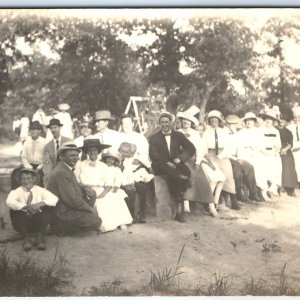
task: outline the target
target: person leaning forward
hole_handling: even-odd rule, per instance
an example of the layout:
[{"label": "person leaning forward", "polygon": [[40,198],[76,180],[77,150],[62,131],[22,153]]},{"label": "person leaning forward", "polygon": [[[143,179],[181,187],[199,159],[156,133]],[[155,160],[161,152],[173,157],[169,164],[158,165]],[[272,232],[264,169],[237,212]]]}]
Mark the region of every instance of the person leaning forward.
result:
[{"label": "person leaning forward", "polygon": [[81,151],[73,142],[65,142],[58,151],[58,155],[60,155],[61,159],[51,173],[48,180],[47,189],[58,197],[59,199],[55,209],[53,221],[51,225],[52,231],[57,234],[69,234],[80,231],[87,230],[99,230],[101,223],[101,219],[98,217],[97,212],[94,208],[96,197],[96,193],[90,188],[86,187],[82,188],[79,184],[74,173],[74,169],[78,159],[78,155]]},{"label": "person leaning forward", "polygon": [[167,112],[162,112],[159,117],[159,122],[161,130],[150,138],[150,143],[149,154],[152,161],[152,167],[154,174],[163,176],[166,180],[170,190],[177,203],[177,213],[175,219],[180,222],[186,222],[183,211],[183,195],[188,187],[188,182],[191,175],[190,169],[184,163],[191,158],[195,153],[195,146],[185,137],[183,133],[172,130],[172,124],[175,118],[173,115]]}]

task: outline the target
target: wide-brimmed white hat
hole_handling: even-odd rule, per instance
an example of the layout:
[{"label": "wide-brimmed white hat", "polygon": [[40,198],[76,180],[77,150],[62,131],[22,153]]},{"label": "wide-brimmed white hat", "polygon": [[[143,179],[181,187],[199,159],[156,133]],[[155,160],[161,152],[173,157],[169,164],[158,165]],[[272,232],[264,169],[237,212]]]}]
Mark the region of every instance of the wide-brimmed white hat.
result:
[{"label": "wide-brimmed white hat", "polygon": [[109,149],[107,153],[102,154],[102,158],[111,157],[112,157],[118,160],[119,164],[121,162],[122,158],[121,154],[116,150],[114,149]]},{"label": "wide-brimmed white hat", "polygon": [[185,110],[185,112],[178,112],[176,116],[178,117],[176,118],[180,118],[188,120],[193,123],[197,126],[199,125],[199,120],[198,122],[197,118],[192,115],[188,114]]},{"label": "wide-brimmed white hat", "polygon": [[60,155],[63,151],[70,150],[76,150],[79,154],[81,151],[81,149],[77,147],[77,145],[72,141],[67,142],[63,143],[61,147],[58,149],[57,154],[58,155]]},{"label": "wide-brimmed white hat", "polygon": [[209,112],[207,116],[207,119],[209,119],[213,117],[218,118],[222,123],[223,121],[223,117],[221,112],[217,110],[213,110]]},{"label": "wide-brimmed white hat", "polygon": [[256,117],[255,113],[251,112],[248,112],[244,115],[243,120],[243,121],[250,120],[248,119],[252,119],[256,121],[257,121],[257,117]]},{"label": "wide-brimmed white hat", "polygon": [[175,116],[169,112],[167,111],[162,111],[159,116],[158,121],[159,119],[159,122],[162,117],[166,117],[170,119],[170,120],[172,124],[175,120]]},{"label": "wide-brimmed white hat", "polygon": [[69,110],[70,109],[70,105],[67,103],[62,103],[58,104],[58,109],[61,110]]},{"label": "wide-brimmed white hat", "polygon": [[274,121],[280,121],[277,117],[277,115],[275,111],[273,110],[269,110],[267,111],[266,111],[262,113],[259,114],[259,115],[261,118],[266,119],[266,118],[270,119]]}]

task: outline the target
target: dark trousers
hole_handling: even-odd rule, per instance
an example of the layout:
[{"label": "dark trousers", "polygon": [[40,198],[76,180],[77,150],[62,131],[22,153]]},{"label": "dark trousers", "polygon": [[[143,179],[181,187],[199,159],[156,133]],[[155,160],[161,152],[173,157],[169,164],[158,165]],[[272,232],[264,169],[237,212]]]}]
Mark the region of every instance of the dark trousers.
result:
[{"label": "dark trousers", "polygon": [[257,195],[257,189],[254,170],[253,166],[248,162],[244,161],[230,159],[231,165],[232,165],[233,175],[235,181],[236,189],[237,191],[242,189],[245,185],[249,191],[249,196]]},{"label": "dark trousers", "polygon": [[[170,192],[173,196],[176,202],[182,202],[183,200],[183,195],[189,186],[189,180],[191,176],[191,172],[189,168],[184,164],[183,163],[177,164],[175,169],[168,166],[167,164],[163,163],[164,164],[158,163],[153,163],[153,170],[155,171],[155,175],[160,175],[164,178],[168,185]],[[183,175],[189,178],[188,179],[184,179],[179,177]]]},{"label": "dark trousers", "polygon": [[[136,190],[130,190],[125,187],[124,188],[125,191],[128,197],[125,200],[132,217],[134,219],[144,220],[145,222],[147,211],[147,194],[148,192],[151,188],[151,182],[149,183],[139,182],[135,182],[134,186]],[[138,196],[139,212],[139,217],[137,217],[137,215],[135,211],[135,205],[136,195]]]},{"label": "dark trousers", "polygon": [[[21,185],[18,181],[17,178],[20,178],[20,173],[23,168],[23,166],[21,166],[16,168],[12,171],[11,178],[11,190],[13,190],[17,188]],[[40,169],[41,170],[37,170],[37,172],[39,176],[39,180],[36,184],[40,186],[41,187],[43,187],[43,177],[44,175],[42,170]],[[38,166],[39,165],[33,164],[32,165],[34,170],[36,170]]]},{"label": "dark trousers", "polygon": [[41,212],[39,212],[32,216],[27,216],[27,213],[23,211],[17,210],[10,210],[10,216],[13,228],[18,232],[24,237],[28,236],[32,233],[40,233],[45,234],[46,232],[47,227],[50,223],[52,218],[53,212],[53,208],[48,206],[45,206],[41,208]]}]

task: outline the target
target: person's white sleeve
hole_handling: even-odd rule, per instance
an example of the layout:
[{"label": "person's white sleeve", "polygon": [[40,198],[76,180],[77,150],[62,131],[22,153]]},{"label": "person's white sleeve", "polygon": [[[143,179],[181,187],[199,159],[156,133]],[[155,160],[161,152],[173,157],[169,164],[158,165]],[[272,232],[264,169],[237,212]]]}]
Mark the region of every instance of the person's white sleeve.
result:
[{"label": "person's white sleeve", "polygon": [[114,182],[113,187],[120,187],[122,184],[122,173],[121,169],[117,168],[115,174]]},{"label": "person's white sleeve", "polygon": [[202,145],[203,142],[201,137],[199,136],[201,135],[195,135],[195,139],[194,144],[196,151],[195,156],[196,154],[196,159],[195,164],[198,165],[200,164],[204,157],[204,155]]},{"label": "person's white sleeve", "polygon": [[43,201],[46,205],[51,206],[55,206],[58,200],[58,197],[53,194],[49,191],[44,188],[40,188],[41,193],[41,197],[42,203]]},{"label": "person's white sleeve", "polygon": [[80,161],[78,161],[75,167],[74,173],[78,182],[80,183],[81,182],[80,180],[80,176],[82,169],[82,162]]},{"label": "person's white sleeve", "polygon": [[21,157],[21,161],[22,165],[26,168],[32,168],[31,164],[30,164],[28,159],[29,153],[29,141],[25,141],[25,142],[22,149]]},{"label": "person's white sleeve", "polygon": [[18,194],[18,189],[14,190],[12,190],[8,195],[6,202],[7,205],[10,209],[15,210],[21,210],[25,206],[23,202],[19,199]]}]

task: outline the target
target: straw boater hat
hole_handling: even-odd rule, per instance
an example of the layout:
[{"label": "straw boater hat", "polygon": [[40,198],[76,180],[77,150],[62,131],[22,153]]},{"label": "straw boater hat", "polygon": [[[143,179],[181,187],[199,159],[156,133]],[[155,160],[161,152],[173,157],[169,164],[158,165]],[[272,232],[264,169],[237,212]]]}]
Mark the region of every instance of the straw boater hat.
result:
[{"label": "straw boater hat", "polygon": [[29,168],[22,168],[19,173],[16,177],[16,180],[18,184],[21,184],[21,175],[24,173],[28,172],[32,174],[35,178],[34,184],[38,183],[40,179],[40,177],[38,173],[33,169]]},{"label": "straw boater hat", "polygon": [[85,138],[84,143],[82,147],[79,147],[83,150],[82,151],[86,153],[89,148],[95,147],[98,151],[99,154],[102,150],[103,150],[107,148],[111,147],[111,145],[103,144],[100,143],[99,139],[86,139]]},{"label": "straw boater hat", "polygon": [[264,112],[259,115],[262,119],[270,119],[274,121],[279,121],[277,122],[281,121],[277,118],[276,112],[273,110],[269,110],[265,112]]},{"label": "straw boater hat", "polygon": [[231,114],[229,115],[225,118],[225,122],[228,124],[240,124],[241,120],[237,115]]},{"label": "straw boater hat", "polygon": [[57,150],[57,154],[58,156],[63,152],[69,150],[76,150],[79,154],[81,151],[81,149],[77,147],[75,143],[71,141],[67,142],[66,142]]},{"label": "straw boater hat", "polygon": [[60,127],[64,125],[59,122],[61,121],[55,118],[54,118],[52,119],[51,119],[49,123],[46,127],[49,128],[52,126],[60,126]]},{"label": "straw boater hat", "polygon": [[198,120],[195,116],[196,114],[200,112],[200,110],[196,105],[192,105],[190,108],[183,112],[178,112],[176,116],[178,118],[180,118],[188,120],[195,124],[197,126],[199,125],[199,121]]},{"label": "straw boater hat", "polygon": [[213,110],[209,112],[207,116],[207,120],[208,120],[213,117],[218,118],[222,123],[223,121],[223,117],[221,112],[217,110]]},{"label": "straw boater hat", "polygon": [[31,122],[29,129],[30,130],[41,130],[43,129],[41,125],[38,121],[35,121]]},{"label": "straw boater hat", "polygon": [[103,159],[107,157],[112,157],[118,160],[119,164],[120,163],[122,159],[121,154],[117,151],[113,149],[109,149],[107,153],[102,154],[102,157]]},{"label": "straw boater hat", "polygon": [[166,111],[162,111],[164,112],[161,112],[158,119],[159,122],[162,117],[166,117],[170,119],[170,120],[172,124],[175,120],[175,116],[172,114]]},{"label": "straw boater hat", "polygon": [[256,115],[252,112],[248,112],[244,115],[243,119],[244,123],[245,121],[251,119],[255,121],[256,123],[257,119]]},{"label": "straw boater hat", "polygon": [[102,110],[95,112],[95,118],[94,120],[95,122],[101,120],[116,120],[111,116],[111,112],[107,110]]},{"label": "straw boater hat", "polygon": [[67,103],[62,103],[58,104],[58,109],[61,110],[69,110],[70,109],[70,105]]}]

